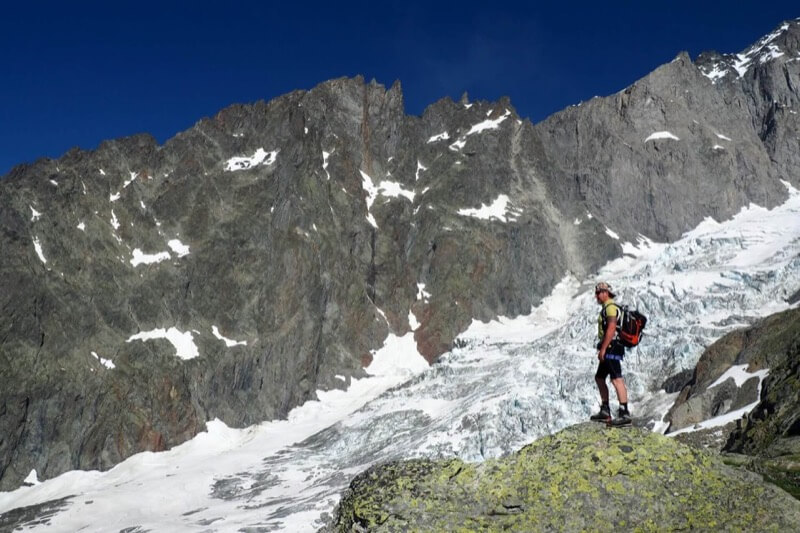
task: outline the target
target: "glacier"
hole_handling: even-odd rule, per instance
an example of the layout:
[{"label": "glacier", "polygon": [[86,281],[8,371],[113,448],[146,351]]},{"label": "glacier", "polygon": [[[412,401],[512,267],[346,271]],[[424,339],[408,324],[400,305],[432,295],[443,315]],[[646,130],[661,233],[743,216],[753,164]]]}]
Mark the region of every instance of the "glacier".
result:
[{"label": "glacier", "polygon": [[623,366],[634,417],[644,419],[653,431],[665,431],[661,418],[676,397],[659,389],[666,377],[694,366],[704,349],[726,333],[791,306],[788,300],[800,287],[800,192],[786,183],[790,198],[771,211],[752,204],[724,223],[708,219],[674,243],[655,243],[644,237],[623,246],[624,255],[606,265],[590,279],[578,279],[568,272],[550,295],[525,316],[484,323],[476,321],[455,341],[455,348],[431,367],[418,355],[412,333],[389,337],[367,371],[370,377],[352,381],[346,391],[318,391],[318,398],[293,410],[287,419],[235,430],[216,420],[194,439],[163,453],[139,453],[106,472],[73,471],[40,483],[34,470],[26,486],[0,495],[0,525],[14,523],[32,531],[305,531],[317,530],[353,476],[375,463],[414,457],[453,457],[475,462],[509,453],[540,437],[586,419],[599,403],[594,379],[597,305],[593,296],[593,284],[601,279],[614,285],[618,302],[640,309],[649,319],[642,345],[629,351]]}]

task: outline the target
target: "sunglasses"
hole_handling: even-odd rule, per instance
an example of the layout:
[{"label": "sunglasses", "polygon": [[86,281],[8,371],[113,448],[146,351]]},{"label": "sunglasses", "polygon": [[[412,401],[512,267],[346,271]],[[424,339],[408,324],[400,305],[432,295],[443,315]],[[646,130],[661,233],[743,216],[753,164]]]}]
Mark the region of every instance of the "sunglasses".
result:
[{"label": "sunglasses", "polygon": [[602,293],[602,292],[606,292],[608,291],[604,289],[600,289],[595,291],[595,295],[598,295]]}]

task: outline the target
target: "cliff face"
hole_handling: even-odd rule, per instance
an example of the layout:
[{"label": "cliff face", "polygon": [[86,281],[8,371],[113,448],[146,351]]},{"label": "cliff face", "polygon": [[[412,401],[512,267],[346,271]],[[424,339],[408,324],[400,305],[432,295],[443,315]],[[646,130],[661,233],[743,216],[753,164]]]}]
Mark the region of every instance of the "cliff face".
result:
[{"label": "cliff face", "polygon": [[568,530],[614,531],[634,529],[643,531],[706,530],[795,530],[800,524],[800,503],[781,490],[763,483],[758,475],[723,465],[719,458],[665,437],[636,428],[610,429],[589,422],[539,440],[509,456],[475,465],[453,460],[436,462],[427,460],[390,463],[371,468],[353,479],[326,531],[425,531],[490,530],[535,531]]},{"label": "cliff face", "polygon": [[798,358],[797,347],[800,337],[800,309],[793,309],[767,317],[751,327],[734,331],[713,344],[703,353],[691,377],[681,391],[667,418],[671,422],[670,431],[680,430],[716,416],[722,416],[763,400],[774,385],[776,379],[781,380]]},{"label": "cliff face", "polygon": [[739,423],[729,436],[724,448],[726,452],[745,454],[744,463],[747,467],[764,475],[800,499],[800,400],[800,309],[776,316],[771,322],[772,330],[766,337],[771,342],[765,352],[774,354],[773,363],[763,385],[756,407]]},{"label": "cliff face", "polygon": [[[526,313],[568,270],[581,277],[622,252],[620,242],[641,236],[670,241],[706,217],[726,218],[751,202],[770,207],[787,197],[779,178],[800,186],[796,152],[787,147],[798,97],[797,39],[785,37],[786,54],[754,65],[746,77],[717,81],[684,54],[618,94],[574,106],[535,126],[519,118],[509,102],[436,102],[420,117],[405,115],[399,83],[388,89],[359,79],[338,79],[264,103],[231,106],[160,146],[147,135],[105,142],[95,151],[74,150],[57,159],[18,167],[0,182],[0,311],[0,490],[16,487],[32,468],[44,479],[74,468],[107,468],[136,451],[165,449],[191,437],[214,416],[235,427],[281,416],[322,389],[343,387],[363,370],[388,334],[414,331],[420,353],[433,362],[472,319]],[[785,113],[763,111],[779,99]],[[797,20],[779,34],[796,35]]]},{"label": "cliff face", "polygon": [[685,428],[701,428],[703,422],[716,417],[726,423],[695,432],[676,435],[676,439],[722,451],[726,461],[762,474],[800,499],[800,478],[797,466],[800,461],[800,386],[797,379],[800,371],[800,310],[796,308],[767,317],[750,327],[734,331],[713,344],[703,353],[692,375],[688,377],[666,419],[670,423],[669,432],[675,432]]}]

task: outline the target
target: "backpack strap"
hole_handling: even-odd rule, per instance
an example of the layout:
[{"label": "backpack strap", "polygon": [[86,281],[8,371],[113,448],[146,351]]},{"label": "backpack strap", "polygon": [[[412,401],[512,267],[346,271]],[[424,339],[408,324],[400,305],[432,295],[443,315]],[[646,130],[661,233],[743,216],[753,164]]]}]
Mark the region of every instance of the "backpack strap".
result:
[{"label": "backpack strap", "polygon": [[607,313],[607,309],[609,306],[613,306],[617,307],[618,311],[617,317],[618,321],[620,316],[622,309],[616,302],[610,302],[606,304],[605,304],[602,309],[601,311],[601,315],[604,321],[607,321],[608,316]]},{"label": "backpack strap", "polygon": [[[616,318],[617,321],[616,328],[617,335],[621,327],[623,311],[623,307],[615,302],[610,302],[602,306],[603,307],[601,311],[602,325],[604,332],[607,327],[608,323],[608,319],[607,308],[610,306],[615,306],[618,310]],[[615,337],[616,340],[616,334]]]}]

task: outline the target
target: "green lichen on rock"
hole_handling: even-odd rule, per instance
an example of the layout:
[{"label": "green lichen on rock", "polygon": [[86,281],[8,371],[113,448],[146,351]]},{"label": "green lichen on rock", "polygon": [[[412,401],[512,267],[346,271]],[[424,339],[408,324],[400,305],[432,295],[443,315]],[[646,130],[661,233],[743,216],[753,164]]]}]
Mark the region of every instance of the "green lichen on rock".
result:
[{"label": "green lichen on rock", "polygon": [[433,461],[424,459],[378,465],[357,476],[343,497],[328,531],[617,531],[659,531],[680,529],[775,531],[797,530],[800,525],[800,503],[779,489],[763,482],[756,474],[726,466],[718,457],[668,438],[635,428],[618,430],[585,423],[544,438],[508,456],[478,464],[468,464],[456,459]]}]

